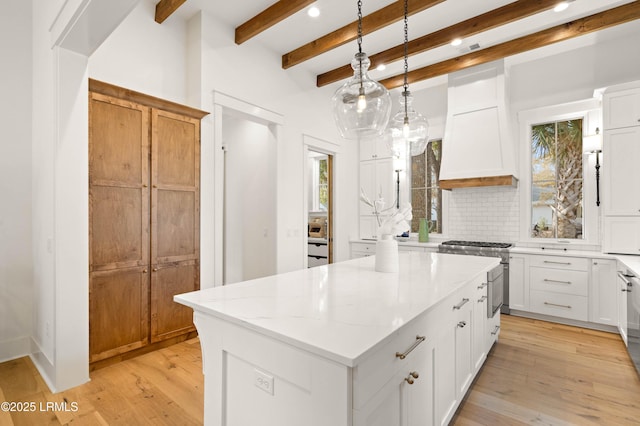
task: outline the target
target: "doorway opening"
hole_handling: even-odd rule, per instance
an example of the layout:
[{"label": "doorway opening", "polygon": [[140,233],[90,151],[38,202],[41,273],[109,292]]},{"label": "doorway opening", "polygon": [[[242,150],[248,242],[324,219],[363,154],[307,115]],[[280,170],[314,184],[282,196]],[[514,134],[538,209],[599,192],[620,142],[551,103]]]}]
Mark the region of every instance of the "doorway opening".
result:
[{"label": "doorway opening", "polygon": [[276,219],[276,148],[277,142],[274,127],[267,123],[253,120],[248,116],[226,109],[223,113],[222,135],[224,159],[223,244],[223,284],[225,285],[275,274],[277,269],[276,254],[277,250]]},{"label": "doorway opening", "polygon": [[307,267],[313,267],[333,263],[333,155],[310,148],[307,151],[306,207],[307,231]]}]

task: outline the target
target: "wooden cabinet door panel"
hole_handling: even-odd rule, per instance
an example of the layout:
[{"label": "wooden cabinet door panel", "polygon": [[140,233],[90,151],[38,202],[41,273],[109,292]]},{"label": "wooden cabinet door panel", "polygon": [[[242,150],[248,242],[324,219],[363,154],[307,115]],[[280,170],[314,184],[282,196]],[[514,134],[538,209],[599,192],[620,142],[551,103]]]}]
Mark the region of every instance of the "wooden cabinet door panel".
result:
[{"label": "wooden cabinet door panel", "polygon": [[151,150],[152,154],[151,173],[152,190],[151,217],[153,239],[151,248],[152,264],[192,260],[199,258],[199,205],[200,167],[199,163],[200,153],[200,120],[152,108],[151,113],[152,130]]},{"label": "wooden cabinet door panel", "polygon": [[149,328],[148,323],[149,289],[149,274],[145,267],[91,273],[89,300],[89,310],[90,314],[89,329],[90,362],[97,361],[144,346],[148,343]]},{"label": "wooden cabinet door panel", "polygon": [[148,184],[148,156],[149,108],[137,104],[98,94],[92,92],[90,104],[90,135],[89,139],[90,161],[90,179],[92,184],[104,182],[117,182],[139,187],[143,184]]},{"label": "wooden cabinet door panel", "polygon": [[153,209],[155,216],[153,223],[155,237],[152,243],[154,262],[158,263],[196,259],[198,252],[197,220],[199,216],[197,194],[192,191],[158,190],[153,191],[156,195],[153,204]]},{"label": "wooden cabinet door panel", "polygon": [[149,263],[149,203],[148,188],[130,188],[102,186],[94,185],[90,190],[90,271],[113,269],[119,267],[143,266]]},{"label": "wooden cabinet door panel", "polygon": [[141,105],[96,93],[91,93],[89,107],[89,156],[90,204],[89,212],[90,236],[90,250],[89,255],[90,271],[139,266],[149,264],[149,108]]},{"label": "wooden cabinet door panel", "polygon": [[155,342],[194,330],[192,309],[174,302],[172,296],[179,294],[197,290],[199,286],[199,269],[196,261],[189,261],[175,264],[160,266],[153,268],[151,284],[151,341]]},{"label": "wooden cabinet door panel", "polygon": [[153,131],[152,138],[154,165],[155,184],[165,186],[181,186],[193,188],[199,186],[199,120],[194,119],[155,109],[152,112]]}]

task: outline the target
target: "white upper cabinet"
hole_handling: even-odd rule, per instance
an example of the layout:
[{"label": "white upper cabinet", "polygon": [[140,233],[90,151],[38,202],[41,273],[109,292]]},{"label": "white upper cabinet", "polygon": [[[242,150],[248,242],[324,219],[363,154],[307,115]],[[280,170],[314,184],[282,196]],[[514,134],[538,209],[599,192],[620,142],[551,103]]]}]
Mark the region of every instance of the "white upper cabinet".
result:
[{"label": "white upper cabinet", "polygon": [[605,130],[603,148],[603,191],[605,215],[610,216],[640,216],[640,126]]},{"label": "white upper cabinet", "polygon": [[391,151],[382,137],[377,138],[369,139],[360,141],[360,161],[374,160],[376,159],[389,158],[393,157]]},{"label": "white upper cabinet", "polygon": [[640,90],[639,81],[620,87],[608,89],[603,98],[604,114],[603,171],[602,178],[604,217],[603,250],[610,253],[640,254],[640,173],[640,105]]},{"label": "white upper cabinet", "polygon": [[611,129],[615,129],[640,125],[640,87],[612,93],[606,95],[604,99],[604,126],[605,130]]},{"label": "white upper cabinet", "polygon": [[620,217],[611,216],[605,217],[604,228],[603,251],[606,253],[616,253],[640,255],[640,218],[620,216]]}]

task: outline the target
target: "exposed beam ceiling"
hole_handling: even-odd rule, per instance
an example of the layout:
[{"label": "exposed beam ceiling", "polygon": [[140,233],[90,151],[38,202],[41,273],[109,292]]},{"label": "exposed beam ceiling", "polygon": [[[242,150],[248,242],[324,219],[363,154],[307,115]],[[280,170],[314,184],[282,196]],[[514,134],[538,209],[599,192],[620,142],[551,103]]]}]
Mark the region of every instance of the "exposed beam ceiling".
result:
[{"label": "exposed beam ceiling", "polygon": [[[598,13],[541,31],[471,53],[413,70],[408,73],[408,82],[413,83],[503,58],[538,48],[635,20],[640,19],[640,0],[631,3]],[[403,73],[380,81],[388,89],[399,87],[403,85]]]},{"label": "exposed beam ceiling", "polygon": [[180,7],[187,0],[161,0],[156,4],[155,15],[155,21],[158,23],[162,23]]},{"label": "exposed beam ceiling", "polygon": [[275,3],[257,15],[242,24],[235,29],[235,44],[241,44],[260,33],[275,25],[295,13],[303,9],[307,6],[315,2],[317,0],[280,0]]},{"label": "exposed beam ceiling", "polygon": [[[358,20],[306,44],[282,56],[282,67],[286,69],[312,58],[351,41],[357,39],[357,34]],[[404,0],[399,0],[362,18],[362,34],[366,35],[389,25],[404,18]],[[409,0],[408,5],[408,11],[409,15],[415,14],[445,1],[446,0]]]},{"label": "exposed beam ceiling", "polygon": [[[541,12],[550,9],[557,4],[559,0],[519,0],[515,2],[474,17],[410,41],[408,45],[408,55],[413,55],[448,44],[455,38],[462,39]],[[400,44],[384,51],[369,56],[372,69],[381,64],[385,64],[404,58],[404,45]],[[321,87],[348,77],[352,75],[353,71],[349,63],[340,67],[324,73],[317,76],[317,86]]]}]

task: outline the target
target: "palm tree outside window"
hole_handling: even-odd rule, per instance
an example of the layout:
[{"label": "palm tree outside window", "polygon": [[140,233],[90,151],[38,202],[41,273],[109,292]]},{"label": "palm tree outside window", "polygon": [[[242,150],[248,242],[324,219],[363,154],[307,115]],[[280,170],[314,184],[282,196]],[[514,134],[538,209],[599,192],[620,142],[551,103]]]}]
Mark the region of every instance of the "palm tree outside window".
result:
[{"label": "palm tree outside window", "polygon": [[531,132],[532,173],[531,202],[531,237],[536,238],[559,239],[583,239],[583,182],[582,131],[583,119],[571,119],[532,125]]},{"label": "palm tree outside window", "polygon": [[413,212],[413,217],[411,227],[411,232],[418,232],[420,218],[427,218],[431,223],[432,232],[440,234],[443,232],[443,190],[439,187],[439,182],[442,147],[442,140],[430,140],[424,153],[411,157],[411,196]]}]

